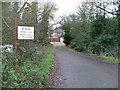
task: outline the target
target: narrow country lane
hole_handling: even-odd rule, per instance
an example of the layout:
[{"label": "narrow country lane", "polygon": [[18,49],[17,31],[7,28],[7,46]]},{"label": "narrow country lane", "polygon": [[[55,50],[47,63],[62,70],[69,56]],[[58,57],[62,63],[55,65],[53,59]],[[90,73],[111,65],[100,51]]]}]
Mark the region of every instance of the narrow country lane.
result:
[{"label": "narrow country lane", "polygon": [[56,47],[55,51],[54,52],[55,56],[58,66],[59,69],[57,78],[55,88],[117,88],[118,86],[118,65],[116,64],[104,63],[97,60],[90,59],[87,57],[82,56],[73,52],[71,52],[66,49],[62,47]]}]

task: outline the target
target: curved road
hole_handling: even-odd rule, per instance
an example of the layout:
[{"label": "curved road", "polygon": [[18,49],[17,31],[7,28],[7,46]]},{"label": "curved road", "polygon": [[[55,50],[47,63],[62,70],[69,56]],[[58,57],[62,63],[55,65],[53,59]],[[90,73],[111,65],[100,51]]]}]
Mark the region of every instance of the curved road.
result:
[{"label": "curved road", "polygon": [[91,59],[87,57],[83,56],[80,55],[73,52],[71,52],[66,49],[62,47],[56,47],[55,52],[54,52],[57,63],[59,70],[56,82],[55,88],[118,88],[118,65],[114,64],[99,62],[101,61]]}]

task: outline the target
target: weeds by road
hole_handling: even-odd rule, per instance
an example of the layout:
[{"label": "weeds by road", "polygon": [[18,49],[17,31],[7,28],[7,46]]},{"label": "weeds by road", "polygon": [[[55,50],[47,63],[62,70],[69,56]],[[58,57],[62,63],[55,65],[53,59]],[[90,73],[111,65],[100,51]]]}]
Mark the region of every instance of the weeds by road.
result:
[{"label": "weeds by road", "polygon": [[52,48],[50,48],[46,47],[44,54],[42,57],[42,58],[37,59],[31,58],[31,56],[30,55],[26,53],[27,54],[23,56],[19,56],[19,66],[18,64],[17,69],[14,69],[14,53],[5,53],[5,58],[3,58],[2,69],[2,87],[5,88],[42,88],[48,81],[48,75],[50,72],[50,71],[53,61]]},{"label": "weeds by road", "polygon": [[95,54],[86,53],[80,52],[77,51],[71,48],[67,47],[64,47],[67,49],[78,54],[89,57],[93,58],[97,58],[95,59],[100,60],[104,62],[115,63],[119,63],[120,61],[118,58],[109,57],[104,55],[99,55],[99,56]]}]

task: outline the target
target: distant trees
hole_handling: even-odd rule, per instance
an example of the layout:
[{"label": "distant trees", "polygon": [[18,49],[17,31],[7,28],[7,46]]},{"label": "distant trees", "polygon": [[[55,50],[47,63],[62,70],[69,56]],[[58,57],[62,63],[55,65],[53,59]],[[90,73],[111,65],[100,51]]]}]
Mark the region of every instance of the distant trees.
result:
[{"label": "distant trees", "polygon": [[[110,7],[113,2],[109,3],[99,2],[84,2],[80,7],[79,5],[78,10],[76,14],[70,15],[67,17],[66,18],[63,24],[62,23],[62,28],[64,29],[66,33],[64,37],[65,37],[65,43],[71,47],[79,51],[81,51],[89,53],[98,54],[98,55],[103,54],[110,56],[118,57],[117,56],[117,36],[118,24],[117,22],[118,18],[119,17],[115,16],[117,14],[113,11],[114,10],[114,8],[111,9],[113,10],[111,11],[107,12],[108,7]],[[110,15],[113,12],[115,13],[113,16],[108,15],[109,12],[111,12]],[[72,37],[70,38],[66,38],[67,37]],[[117,8],[116,12],[118,10]]]}]

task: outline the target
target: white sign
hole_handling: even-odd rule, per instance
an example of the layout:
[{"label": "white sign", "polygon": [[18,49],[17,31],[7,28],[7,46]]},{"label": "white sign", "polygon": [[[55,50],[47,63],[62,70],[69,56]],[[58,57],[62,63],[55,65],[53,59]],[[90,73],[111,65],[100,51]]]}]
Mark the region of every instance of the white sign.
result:
[{"label": "white sign", "polygon": [[24,26],[18,26],[18,39],[34,39],[34,27]]}]

